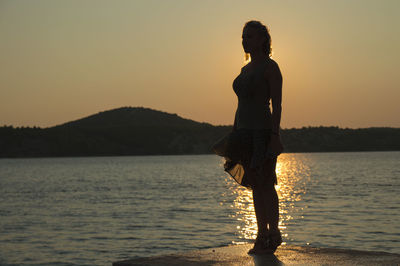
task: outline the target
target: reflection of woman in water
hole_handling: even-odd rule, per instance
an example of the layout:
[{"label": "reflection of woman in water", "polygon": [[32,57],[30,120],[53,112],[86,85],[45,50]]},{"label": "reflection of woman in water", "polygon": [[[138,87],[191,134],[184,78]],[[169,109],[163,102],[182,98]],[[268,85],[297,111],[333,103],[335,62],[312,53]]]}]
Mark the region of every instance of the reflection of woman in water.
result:
[{"label": "reflection of woman in water", "polygon": [[[271,52],[271,40],[268,29],[258,21],[248,21],[243,28],[242,43],[246,56],[250,55],[251,61],[241,69],[241,73],[236,78],[233,83],[233,88],[238,98],[238,105],[235,116],[233,131],[226,140],[224,145],[214,145],[214,150],[217,154],[225,157],[226,161],[224,166],[226,171],[240,184],[252,189],[258,228],[257,237],[253,248],[249,250],[249,254],[273,253],[282,242],[281,234],[278,228],[279,214],[278,198],[275,187],[277,183],[275,171],[277,157],[283,150],[280,138],[281,100],[282,92],[282,77],[278,64],[270,58]],[[272,114],[269,107],[270,98],[272,103]]]}]

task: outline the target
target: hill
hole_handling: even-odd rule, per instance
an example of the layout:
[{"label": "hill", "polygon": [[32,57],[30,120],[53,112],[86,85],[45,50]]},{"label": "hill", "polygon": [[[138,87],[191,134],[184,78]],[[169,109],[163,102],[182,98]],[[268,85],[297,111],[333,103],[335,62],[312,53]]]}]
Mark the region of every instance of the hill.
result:
[{"label": "hill", "polygon": [[176,114],[172,114],[165,112],[142,107],[123,107],[102,112],[74,121],[68,122],[56,127],[63,127],[102,128],[107,127],[130,126],[137,126],[141,127],[156,126],[194,126],[202,124],[192,120],[181,118]]},{"label": "hill", "polygon": [[0,157],[26,157],[49,156],[94,156],[117,155],[190,154],[200,154],[209,153],[211,145],[219,138],[229,131],[230,126],[216,126],[206,123],[201,123],[191,120],[182,118],[177,115],[141,107],[124,107],[98,113],[78,120],[47,128],[16,128],[5,126],[0,128]]},{"label": "hill", "polygon": [[[189,119],[185,119],[177,115],[142,107],[124,107],[101,112],[87,117],[48,128],[28,127],[15,128],[11,126],[0,127],[0,157],[40,157],[63,156],[95,156],[118,155],[151,155],[182,154],[204,154],[211,153],[211,145],[231,130],[231,126],[216,126],[206,123],[200,123]],[[344,151],[379,151],[400,150],[400,128],[394,128],[341,129],[337,127],[305,127],[298,129],[283,129],[281,133],[286,152],[321,152]]]}]

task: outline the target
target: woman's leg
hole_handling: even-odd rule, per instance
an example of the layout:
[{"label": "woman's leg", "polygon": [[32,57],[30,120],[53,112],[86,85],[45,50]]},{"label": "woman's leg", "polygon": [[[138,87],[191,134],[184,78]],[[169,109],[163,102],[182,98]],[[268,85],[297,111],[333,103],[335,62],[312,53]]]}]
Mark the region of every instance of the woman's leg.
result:
[{"label": "woman's leg", "polygon": [[278,227],[279,221],[279,201],[277,193],[274,187],[270,189],[262,188],[253,188],[253,199],[259,234],[264,234],[268,232],[268,231],[275,232],[279,231]]},{"label": "woman's leg", "polygon": [[258,231],[258,236],[263,235],[267,235],[268,229],[268,208],[266,204],[265,195],[265,191],[263,191],[263,189],[258,188],[254,188],[253,191],[253,199],[255,212],[257,221]]},{"label": "woman's leg", "polygon": [[267,222],[269,226],[269,229],[270,233],[275,233],[279,232],[278,226],[279,222],[279,201],[278,196],[276,190],[274,186],[271,187],[273,188],[267,189],[264,194],[263,192],[263,197],[265,204],[267,216]]},{"label": "woman's leg", "polygon": [[253,188],[253,199],[255,212],[257,220],[258,231],[256,240],[254,244],[254,247],[249,250],[247,254],[270,254],[274,251],[269,247],[268,234],[268,228],[267,209],[265,204],[264,193],[262,190]]},{"label": "woman's leg", "polygon": [[257,220],[258,230],[257,238],[256,242],[254,246],[248,253],[257,253],[259,252],[264,253],[273,253],[276,249],[282,242],[281,236],[278,228],[279,218],[279,205],[278,196],[274,186],[267,188],[265,187],[253,188],[253,199],[255,212]]},{"label": "woman's leg", "polygon": [[278,227],[279,221],[279,201],[277,193],[274,186],[266,192],[264,195],[264,199],[266,203],[267,211],[267,217],[269,228],[269,243],[268,247],[274,252],[277,248],[277,247],[281,245],[282,241],[282,237]]}]

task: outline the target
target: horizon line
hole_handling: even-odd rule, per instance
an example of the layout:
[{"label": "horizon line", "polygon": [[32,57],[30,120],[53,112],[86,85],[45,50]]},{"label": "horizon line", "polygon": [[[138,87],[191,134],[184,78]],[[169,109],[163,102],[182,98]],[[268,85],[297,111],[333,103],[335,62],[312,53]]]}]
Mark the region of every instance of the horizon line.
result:
[{"label": "horizon line", "polygon": [[[194,121],[194,122],[204,124],[208,124],[216,127],[223,126],[233,126],[233,124],[213,124],[209,122],[202,121],[198,121],[190,118],[185,118],[178,114],[149,107],[139,106],[121,106],[123,107],[118,107],[101,111],[88,115],[84,116],[80,118],[61,123],[51,126],[17,126],[4,124],[0,126],[0,128],[11,127],[16,129],[29,128],[46,129],[51,128],[76,121],[77,121],[96,115],[106,112],[121,109],[126,109],[130,108],[132,109],[136,108],[140,109],[146,109],[159,112],[166,113],[170,115],[176,115],[182,119]],[[314,125],[310,125],[304,126],[299,127],[281,128],[281,130],[299,129],[310,128],[328,128],[351,129],[360,129],[383,128],[387,128],[400,129],[400,127],[386,126],[380,126],[358,127],[357,128],[351,127],[341,127],[337,125],[318,125],[312,126]]]}]

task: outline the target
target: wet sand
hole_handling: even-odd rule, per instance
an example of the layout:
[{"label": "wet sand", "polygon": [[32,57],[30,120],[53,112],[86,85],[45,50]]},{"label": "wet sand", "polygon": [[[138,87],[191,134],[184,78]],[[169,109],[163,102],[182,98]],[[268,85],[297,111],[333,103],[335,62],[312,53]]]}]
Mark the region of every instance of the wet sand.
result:
[{"label": "wet sand", "polygon": [[400,265],[400,254],[389,253],[339,249],[329,248],[318,248],[287,245],[279,247],[274,255],[248,255],[247,252],[252,246],[252,244],[244,244],[242,245],[234,245],[225,247],[196,250],[166,255],[120,261],[113,263],[113,266],[144,265],[254,265],[258,266],[265,265]]}]

